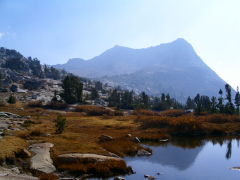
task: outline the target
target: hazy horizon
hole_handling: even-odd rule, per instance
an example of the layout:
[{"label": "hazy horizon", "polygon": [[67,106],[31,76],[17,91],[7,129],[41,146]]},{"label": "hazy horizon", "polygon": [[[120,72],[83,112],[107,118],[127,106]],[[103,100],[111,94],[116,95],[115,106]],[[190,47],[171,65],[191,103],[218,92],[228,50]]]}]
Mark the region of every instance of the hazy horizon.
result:
[{"label": "hazy horizon", "polygon": [[240,13],[238,9],[240,2],[236,0],[229,1],[223,0],[212,0],[208,1],[188,0],[179,1],[175,0],[165,1],[151,0],[135,0],[109,1],[105,0],[101,1],[93,0],[92,1],[82,0],[59,1],[55,0],[50,1],[30,0],[0,0],[0,15],[1,19],[0,30],[0,46],[16,50],[27,56],[37,57],[42,63],[49,64],[59,64],[67,62],[71,58],[78,58],[89,59],[98,55],[110,48],[116,45],[139,49],[170,42],[182,37],[189,42],[207,65],[208,65],[218,74],[235,88],[239,83],[236,77],[240,75],[238,68],[240,65],[238,49],[240,24],[238,20]]}]

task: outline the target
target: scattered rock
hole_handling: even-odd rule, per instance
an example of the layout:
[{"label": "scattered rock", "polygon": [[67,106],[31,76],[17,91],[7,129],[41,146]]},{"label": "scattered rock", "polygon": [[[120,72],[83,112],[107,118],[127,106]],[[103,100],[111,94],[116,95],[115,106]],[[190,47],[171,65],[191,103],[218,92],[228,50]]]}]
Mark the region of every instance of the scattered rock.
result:
[{"label": "scattered rock", "polygon": [[125,136],[131,138],[132,136],[132,134],[128,134]]},{"label": "scattered rock", "polygon": [[140,143],[141,143],[140,139],[137,137],[136,136],[133,140],[135,141],[133,142]]},{"label": "scattered rock", "polygon": [[125,180],[125,178],[121,177],[115,177],[114,180]]},{"label": "scattered rock", "polygon": [[0,130],[8,129],[9,128],[9,124],[6,122],[1,122],[0,125]]},{"label": "scattered rock", "polygon": [[37,154],[31,158],[31,163],[30,168],[34,170],[40,171],[46,173],[51,173],[55,171],[56,169],[50,156],[50,147],[51,149],[54,145],[50,143],[42,143],[38,144],[34,144],[30,146],[30,151],[31,151]]},{"label": "scattered rock", "polygon": [[240,167],[232,167],[231,170],[235,170],[240,171]]},{"label": "scattered rock", "polygon": [[161,139],[158,141],[163,142],[168,142],[170,140],[168,139]]},{"label": "scattered rock", "polygon": [[103,142],[107,141],[111,141],[115,139],[114,138],[110,136],[106,135],[101,135],[99,138],[99,140]]},{"label": "scattered rock", "polygon": [[150,156],[151,154],[151,153],[143,149],[141,149],[137,151],[137,156]]},{"label": "scattered rock", "polygon": [[21,116],[19,116],[19,115],[8,112],[0,112],[0,117],[9,118],[21,118]]},{"label": "scattered rock", "polygon": [[19,171],[18,167],[15,167],[10,169],[11,171],[12,172],[16,174],[20,174],[20,169]]},{"label": "scattered rock", "polygon": [[153,180],[158,179],[156,177],[148,175],[144,175],[144,177],[150,180]]}]

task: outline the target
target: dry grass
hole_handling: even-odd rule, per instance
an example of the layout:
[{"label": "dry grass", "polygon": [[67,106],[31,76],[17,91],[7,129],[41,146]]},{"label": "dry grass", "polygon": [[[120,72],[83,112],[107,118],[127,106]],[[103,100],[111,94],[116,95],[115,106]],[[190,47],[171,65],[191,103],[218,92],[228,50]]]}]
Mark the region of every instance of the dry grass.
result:
[{"label": "dry grass", "polygon": [[[123,137],[119,137],[121,138],[117,138],[111,141],[104,142],[100,143],[101,147],[102,147],[108,151],[122,157],[127,156],[132,156],[136,155],[137,151],[140,149],[144,149],[141,145],[134,142],[129,138]],[[149,151],[151,151],[152,150],[146,149]]]},{"label": "dry grass", "polygon": [[127,166],[127,164],[122,160],[123,161],[110,160],[100,161],[96,162],[92,161],[89,162],[85,160],[76,162],[68,162],[60,160],[56,161],[56,167],[60,170],[68,171],[75,174],[94,174],[95,177],[109,177],[122,174],[128,174],[131,170],[131,168]]},{"label": "dry grass", "polygon": [[232,134],[240,132],[240,117],[236,115],[213,114],[209,114],[205,115],[197,116],[193,114],[182,114],[184,115],[174,116],[168,116],[164,115],[158,116],[141,116],[136,119],[135,122],[140,122],[141,124],[141,128],[144,129],[154,128],[163,129],[166,133],[174,135],[215,135]]},{"label": "dry grass", "polygon": [[139,115],[137,116],[144,115],[150,116],[159,115],[159,113],[149,110],[143,109],[138,109],[140,110],[135,110],[133,111],[133,115]]},{"label": "dry grass", "polygon": [[0,140],[0,147],[3,147],[1,148],[0,149],[0,160],[4,160],[8,158],[14,158],[16,154],[21,152],[24,148],[27,148],[27,144],[28,145],[26,141],[20,138],[13,136],[7,136]]},{"label": "dry grass", "polygon": [[176,117],[181,116],[185,114],[186,114],[184,110],[180,109],[174,109],[170,110],[166,110],[160,113],[161,116]]},{"label": "dry grass", "polygon": [[75,106],[75,111],[78,112],[85,112],[87,115],[92,116],[100,116],[104,115],[115,116],[119,116],[123,115],[123,113],[119,111],[108,109],[100,106],[88,105],[81,105],[76,107]]},{"label": "dry grass", "polygon": [[30,107],[34,108],[37,107],[38,108],[43,107],[43,105],[42,101],[32,101],[28,103],[27,106]]}]

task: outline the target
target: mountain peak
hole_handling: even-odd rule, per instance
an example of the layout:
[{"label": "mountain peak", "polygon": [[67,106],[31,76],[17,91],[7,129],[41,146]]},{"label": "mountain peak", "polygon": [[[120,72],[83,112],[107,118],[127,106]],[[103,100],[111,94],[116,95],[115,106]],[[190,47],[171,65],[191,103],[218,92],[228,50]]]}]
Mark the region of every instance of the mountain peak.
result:
[{"label": "mountain peak", "polygon": [[190,43],[186,40],[182,38],[179,38],[177,39],[172,42],[171,43],[171,44],[175,44],[183,46],[187,46],[185,45],[190,46],[192,47]]}]

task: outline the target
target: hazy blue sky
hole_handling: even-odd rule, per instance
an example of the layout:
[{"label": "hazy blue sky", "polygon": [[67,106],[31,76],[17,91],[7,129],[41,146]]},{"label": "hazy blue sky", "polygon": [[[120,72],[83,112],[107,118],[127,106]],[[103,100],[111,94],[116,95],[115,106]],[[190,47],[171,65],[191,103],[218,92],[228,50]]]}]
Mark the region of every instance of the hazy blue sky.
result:
[{"label": "hazy blue sky", "polygon": [[140,48],[157,45],[161,43],[172,41],[180,37],[184,38],[191,43],[197,52],[207,64],[215,70],[222,78],[230,83],[234,86],[240,85],[240,24],[240,0],[0,0],[0,46],[16,49],[26,56],[38,57],[44,63],[51,64],[62,63],[66,62],[69,58],[79,57],[88,59],[97,55],[117,44],[120,45],[135,48]]}]

